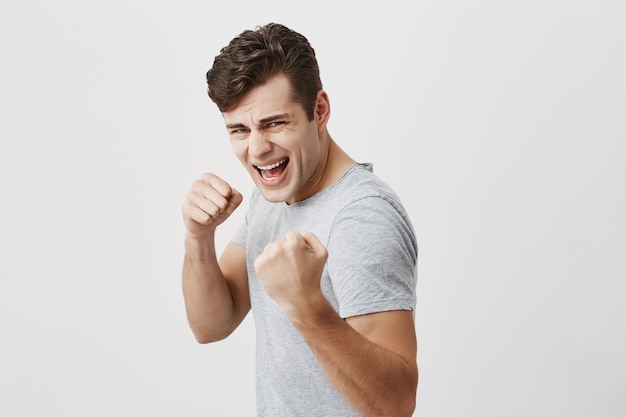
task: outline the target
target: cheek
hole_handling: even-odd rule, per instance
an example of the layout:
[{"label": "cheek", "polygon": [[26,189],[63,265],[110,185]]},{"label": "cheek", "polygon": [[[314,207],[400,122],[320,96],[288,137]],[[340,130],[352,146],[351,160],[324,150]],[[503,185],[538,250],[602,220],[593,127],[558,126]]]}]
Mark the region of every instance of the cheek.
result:
[{"label": "cheek", "polygon": [[311,138],[303,150],[303,154],[307,164],[311,164],[315,166],[318,164],[320,158],[321,152],[319,141]]}]

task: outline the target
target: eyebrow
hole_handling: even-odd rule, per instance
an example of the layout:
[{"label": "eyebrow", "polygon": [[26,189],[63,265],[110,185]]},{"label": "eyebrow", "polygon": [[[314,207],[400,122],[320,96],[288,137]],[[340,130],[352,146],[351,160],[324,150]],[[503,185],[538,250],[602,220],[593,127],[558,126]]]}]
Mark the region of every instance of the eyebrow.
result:
[{"label": "eyebrow", "polygon": [[289,114],[287,113],[281,113],[283,114],[272,115],[267,117],[260,120],[260,123],[261,125],[269,123],[280,119],[284,119],[289,117]]},{"label": "eyebrow", "polygon": [[228,129],[235,129],[242,128],[246,128],[248,127],[241,123],[234,123],[232,124],[227,124],[226,127]]},{"label": "eyebrow", "polygon": [[[259,121],[259,125],[263,125],[277,120],[284,119],[289,117],[289,113],[282,113],[280,114],[272,115],[264,118]],[[227,123],[226,128],[231,129],[245,128],[249,127],[242,123],[231,123],[233,124],[228,124]]]}]

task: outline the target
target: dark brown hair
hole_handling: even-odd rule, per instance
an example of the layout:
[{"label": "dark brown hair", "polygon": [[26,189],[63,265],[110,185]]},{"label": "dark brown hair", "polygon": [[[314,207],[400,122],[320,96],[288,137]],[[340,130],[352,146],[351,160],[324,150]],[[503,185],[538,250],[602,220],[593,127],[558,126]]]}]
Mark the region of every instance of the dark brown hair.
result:
[{"label": "dark brown hair", "polygon": [[292,99],[302,105],[309,119],[312,120],[317,93],[323,88],[319,74],[319,69],[314,50],[304,36],[280,24],[271,23],[252,30],[246,30],[236,37],[216,56],[212,67],[206,74],[209,96],[222,112],[232,110],[248,92],[279,74],[283,74],[290,80]]}]

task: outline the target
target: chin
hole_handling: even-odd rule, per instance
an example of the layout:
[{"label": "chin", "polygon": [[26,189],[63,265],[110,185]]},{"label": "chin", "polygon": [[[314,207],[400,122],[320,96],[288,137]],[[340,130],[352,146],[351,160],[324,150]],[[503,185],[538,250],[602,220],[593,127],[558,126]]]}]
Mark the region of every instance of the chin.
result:
[{"label": "chin", "polygon": [[262,185],[256,185],[262,195],[266,201],[273,203],[279,203],[288,202],[292,198],[292,194],[285,190],[272,190],[268,189]]},{"label": "chin", "polygon": [[262,189],[260,189],[260,191],[266,201],[273,203],[281,203],[286,202],[290,199],[277,193],[273,192],[269,192]]}]

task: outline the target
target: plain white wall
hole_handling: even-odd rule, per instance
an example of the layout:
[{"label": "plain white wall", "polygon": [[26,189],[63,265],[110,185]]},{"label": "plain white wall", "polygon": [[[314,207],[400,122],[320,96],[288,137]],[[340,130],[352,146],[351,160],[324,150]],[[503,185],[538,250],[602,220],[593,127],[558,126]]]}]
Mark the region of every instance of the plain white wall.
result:
[{"label": "plain white wall", "polygon": [[[621,252],[625,250],[626,53],[626,6],[618,0],[444,1],[264,2],[128,1],[91,2],[65,0],[0,3],[0,416],[107,416],[111,415],[190,416],[242,416],[254,414],[254,331],[251,317],[228,340],[204,347],[195,343],[186,323],[179,280],[184,234],[179,208],[189,184],[206,169],[218,173],[247,195],[253,186],[231,152],[219,113],[205,95],[204,73],[221,47],[242,30],[272,21],[282,22],[307,35],[317,52],[332,107],[331,134],[357,160],[374,162],[376,172],[397,190],[412,215],[420,246],[417,322],[421,376],[416,416],[622,416],[626,411],[625,308],[626,270]],[[220,230],[219,245],[223,248],[243,214],[243,208]]]}]

